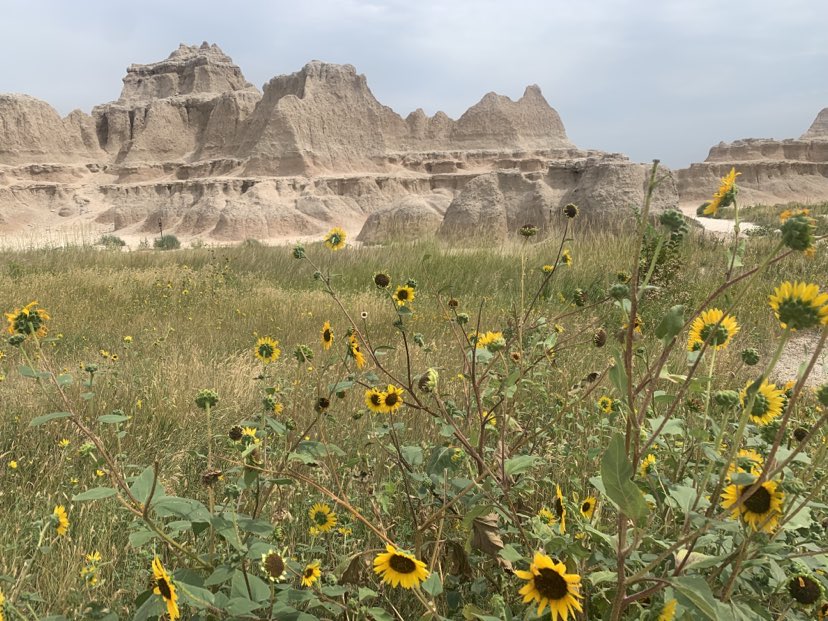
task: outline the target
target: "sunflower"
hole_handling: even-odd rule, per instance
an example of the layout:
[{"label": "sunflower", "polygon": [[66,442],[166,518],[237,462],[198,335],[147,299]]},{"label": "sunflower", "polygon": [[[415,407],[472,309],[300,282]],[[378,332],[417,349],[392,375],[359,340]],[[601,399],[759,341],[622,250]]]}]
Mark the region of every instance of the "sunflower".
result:
[{"label": "sunflower", "polygon": [[53,511],[53,522],[58,536],[66,536],[70,524],[68,518],[67,513],[63,505],[57,505]]},{"label": "sunflower", "polygon": [[561,254],[560,262],[570,267],[572,263],[572,257],[571,253],[568,249],[564,249]]},{"label": "sunflower", "polygon": [[386,393],[374,387],[365,391],[365,402],[367,407],[372,411],[376,413],[384,413],[384,404]]},{"label": "sunflower", "polygon": [[704,210],[703,214],[708,215],[715,216],[719,208],[729,206],[734,200],[737,190],[735,185],[736,177],[742,174],[736,172],[734,167],[726,176],[721,178],[720,182],[720,186],[714,194],[712,199]]},{"label": "sunflower", "polygon": [[613,410],[614,401],[611,397],[604,395],[598,401],[598,406],[601,411],[606,414],[610,414]]},{"label": "sunflower", "polygon": [[474,343],[477,349],[485,348],[495,352],[505,347],[505,340],[502,332],[488,331],[484,333],[479,333],[473,336]]},{"label": "sunflower", "polygon": [[21,309],[16,309],[11,313],[5,313],[8,324],[7,330],[9,334],[21,334],[23,335],[34,334],[39,337],[44,337],[47,333],[47,329],[45,323],[50,317],[44,308],[38,308],[38,301],[32,301]]},{"label": "sunflower", "polygon": [[349,342],[349,346],[348,350],[349,354],[353,358],[358,369],[362,369],[365,365],[365,358],[360,349],[360,346],[357,338],[355,334],[352,334],[348,336]]},{"label": "sunflower", "polygon": [[725,315],[720,309],[714,308],[702,312],[691,324],[687,347],[688,351],[697,351],[709,337],[709,347],[719,351],[728,346],[733,337],[739,332],[740,328],[734,317],[730,315]]},{"label": "sunflower", "polygon": [[769,298],[770,305],[783,330],[789,328],[793,330],[806,329],[819,324],[828,325],[828,293],[820,293],[818,285],[801,282],[792,282],[787,281],[780,284]]},{"label": "sunflower", "polygon": [[402,397],[404,390],[393,385],[389,384],[383,398],[383,411],[387,413],[392,413],[402,407],[403,403],[403,399]]},{"label": "sunflower", "polygon": [[740,449],[733,463],[730,464],[728,470],[728,479],[736,472],[748,473],[758,477],[764,462],[763,458],[759,453],[752,449]]},{"label": "sunflower", "polygon": [[595,511],[597,503],[597,499],[591,496],[586,498],[581,502],[580,509],[581,514],[587,521],[591,520]]},{"label": "sunflower", "polygon": [[545,506],[539,510],[537,515],[543,522],[549,526],[552,526],[557,520],[555,514],[547,508]]},{"label": "sunflower", "polygon": [[176,589],[169,576],[157,555],[152,562],[152,567],[154,582],[154,586],[153,593],[161,596],[166,606],[170,621],[174,621],[180,617],[180,613],[177,602],[178,597]]},{"label": "sunflower", "polygon": [[553,561],[550,557],[536,551],[528,571],[517,570],[513,573],[518,577],[529,582],[520,589],[519,594],[523,596],[524,603],[534,602],[538,604],[538,616],[542,615],[548,604],[550,610],[552,621],[557,621],[558,617],[566,621],[571,613],[574,618],[575,611],[581,612],[582,608],[577,599],[581,599],[580,590],[581,577],[577,574],[567,574],[565,564]]},{"label": "sunflower", "polygon": [[270,337],[263,337],[257,340],[254,352],[256,357],[265,364],[269,364],[276,361],[279,358],[281,351],[278,346],[278,342]]},{"label": "sunflower", "polygon": [[[758,425],[766,425],[782,413],[784,406],[784,392],[776,387],[776,385],[765,380],[756,392],[750,415],[751,421]],[[746,407],[750,399],[747,391],[753,383],[749,382],[740,392],[740,399],[742,407]]]},{"label": "sunflower", "polygon": [[641,477],[645,477],[650,474],[655,466],[656,462],[656,458],[653,454],[649,454],[640,462],[639,469],[639,473]]},{"label": "sunflower", "polygon": [[322,346],[324,350],[329,350],[333,342],[334,338],[334,334],[329,321],[326,321],[323,325],[321,332],[321,338]]},{"label": "sunflower", "polygon": [[558,519],[560,519],[560,534],[563,535],[566,531],[566,507],[564,503],[564,499],[559,485],[556,485],[556,496],[553,502],[553,508]]},{"label": "sunflower", "polygon": [[327,234],[324,239],[324,243],[330,250],[336,251],[345,247],[345,242],[347,235],[343,229],[339,227],[333,227]]},{"label": "sunflower", "polygon": [[407,284],[405,285],[398,286],[392,297],[398,306],[404,306],[413,301],[415,297],[415,289]]},{"label": "sunflower", "polygon": [[424,562],[419,560],[414,556],[391,545],[386,545],[386,552],[378,554],[373,561],[374,572],[381,577],[381,581],[394,587],[401,586],[407,590],[417,586],[428,577],[429,573]]},{"label": "sunflower", "polygon": [[677,599],[671,599],[665,603],[657,620],[658,621],[673,621],[677,604]]},{"label": "sunflower", "polygon": [[722,506],[726,509],[732,509],[731,514],[734,519],[742,518],[753,530],[771,533],[776,529],[782,510],[782,506],[784,498],[784,493],[777,490],[776,482],[768,481],[763,483],[750,497],[737,507],[735,505],[746,492],[750,489],[753,485],[740,486],[732,484],[725,488],[722,494]]},{"label": "sunflower", "polygon": [[284,557],[284,553],[280,553],[275,550],[271,549],[266,553],[262,555],[260,563],[265,574],[269,581],[274,582],[278,582],[284,578],[286,574],[286,563]]},{"label": "sunflower", "polygon": [[241,433],[239,440],[247,444],[254,443],[252,444],[257,444],[261,441],[257,437],[257,429],[254,427],[243,427]]},{"label": "sunflower", "polygon": [[792,577],[788,583],[788,590],[791,597],[799,603],[808,606],[813,604],[822,599],[824,594],[823,589],[819,582],[808,574],[801,573]]},{"label": "sunflower", "polygon": [[302,586],[310,587],[321,577],[320,562],[318,561],[313,561],[306,566],[302,574],[301,581]]},{"label": "sunflower", "polygon": [[0,591],[0,621],[5,621],[4,607],[5,601],[5,597],[1,589]]},{"label": "sunflower", "polygon": [[316,503],[311,508],[308,513],[310,519],[315,529],[319,532],[328,532],[337,524],[337,516],[326,503]]}]

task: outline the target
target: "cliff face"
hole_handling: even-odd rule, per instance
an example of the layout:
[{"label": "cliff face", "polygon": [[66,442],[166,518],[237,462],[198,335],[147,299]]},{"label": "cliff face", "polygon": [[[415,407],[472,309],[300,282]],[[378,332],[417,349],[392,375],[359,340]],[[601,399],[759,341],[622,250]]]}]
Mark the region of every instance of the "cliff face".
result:
[{"label": "cliff face", "polygon": [[[410,228],[419,217],[425,220],[421,231],[454,230],[441,222],[444,215],[453,222],[472,217],[471,198],[455,203],[465,185],[481,175],[495,173],[487,215],[504,222],[495,233],[503,236],[529,216],[544,219],[543,211],[564,200],[579,200],[597,213],[622,210],[642,199],[644,168],[621,157],[579,149],[569,141],[560,118],[536,86],[529,86],[517,101],[490,92],[455,121],[440,111],[431,118],[420,109],[403,118],[376,99],[355,67],[312,61],[295,73],[272,78],[261,93],[245,79],[240,68],[214,44],[198,46],[181,46],[162,62],[129,66],[119,100],[94,107],[90,115],[77,111],[62,119],[48,104],[23,95],[0,95],[0,232],[45,226],[84,225],[129,236],[155,232],[160,220],[166,230],[182,235],[202,235],[225,240],[314,234],[335,223],[358,231],[370,214],[380,213],[365,241],[381,241],[383,231],[400,223]],[[541,207],[515,213],[516,205],[534,201],[521,196],[530,191]]]},{"label": "cliff face", "polygon": [[684,202],[701,202],[709,199],[719,180],[734,166],[741,174],[739,180],[740,192],[739,196],[741,204],[772,204],[796,201],[811,202],[828,200],[828,107],[819,113],[810,128],[798,139],[773,140],[769,139],[747,139],[726,143],[722,142],[711,148],[708,156],[704,162],[691,164],[688,168],[677,171],[680,199]]}]

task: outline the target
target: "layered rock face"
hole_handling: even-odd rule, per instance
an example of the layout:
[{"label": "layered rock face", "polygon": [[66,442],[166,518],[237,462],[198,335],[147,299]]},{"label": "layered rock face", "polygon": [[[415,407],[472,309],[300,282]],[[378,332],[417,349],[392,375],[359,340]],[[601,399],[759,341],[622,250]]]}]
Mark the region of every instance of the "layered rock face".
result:
[{"label": "layered rock face", "polygon": [[807,203],[828,200],[828,107],[819,113],[810,128],[798,139],[775,140],[767,139],[748,139],[714,145],[704,163],[694,163],[688,168],[677,171],[679,192],[682,202],[700,202],[708,199],[717,185],[718,179],[734,167],[741,173],[738,179],[740,190],[739,199],[742,204],[772,204],[796,201]]},{"label": "layered rock face", "polygon": [[[431,118],[420,109],[404,118],[375,99],[364,78],[351,66],[311,61],[298,72],[273,78],[259,91],[245,79],[239,67],[215,45],[181,46],[162,62],[129,66],[119,100],[95,107],[90,115],[76,110],[63,119],[45,102],[21,95],[0,95],[0,232],[73,223],[137,238],[156,232],[160,223],[165,231],[231,241],[248,237],[275,238],[316,234],[336,223],[355,233],[365,224],[361,239],[370,243],[385,242],[402,230],[452,237],[485,221],[498,222],[488,229],[500,239],[530,220],[544,227],[550,210],[574,200],[595,214],[616,213],[642,201],[646,168],[621,156],[579,149],[569,141],[559,115],[548,104],[537,86],[529,86],[517,101],[490,92],[455,121],[440,111]],[[661,206],[676,204],[677,195],[666,190]]]}]

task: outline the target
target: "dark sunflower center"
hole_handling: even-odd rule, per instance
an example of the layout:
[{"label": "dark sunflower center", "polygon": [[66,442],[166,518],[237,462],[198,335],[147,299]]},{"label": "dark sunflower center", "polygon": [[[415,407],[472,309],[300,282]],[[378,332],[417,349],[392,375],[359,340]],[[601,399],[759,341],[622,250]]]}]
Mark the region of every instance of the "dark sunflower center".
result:
[{"label": "dark sunflower center", "polygon": [[381,405],[382,401],[381,402],[381,397],[380,395],[376,393],[372,393],[370,396],[370,400],[372,405],[377,407]]},{"label": "dark sunflower center", "polygon": [[389,566],[398,573],[403,574],[409,574],[414,572],[416,568],[416,565],[413,560],[405,556],[394,554],[389,561]]},{"label": "dark sunflower center", "polygon": [[721,324],[718,325],[714,324],[707,324],[700,330],[700,336],[703,342],[707,341],[708,337],[710,336],[709,344],[712,346],[716,346],[725,343],[729,335],[727,328]]},{"label": "dark sunflower center", "polygon": [[553,503],[553,507],[558,517],[560,517],[563,515],[564,509],[561,499],[556,497]]},{"label": "dark sunflower center", "polygon": [[330,330],[326,329],[323,334],[323,339],[326,343],[330,341],[332,337],[331,332]]},{"label": "dark sunflower center", "polygon": [[274,351],[272,346],[268,344],[264,344],[259,346],[259,354],[264,358],[269,358],[273,356]]},{"label": "dark sunflower center", "polygon": [[403,290],[398,291],[397,295],[398,299],[403,300],[407,300],[409,295],[408,291],[405,289],[401,289]]},{"label": "dark sunflower center", "polygon": [[170,586],[167,581],[163,578],[157,578],[157,585],[160,593],[164,599],[169,600],[172,598],[172,594]]},{"label": "dark sunflower center", "polygon": [[314,570],[311,568],[306,568],[304,575],[305,578],[309,578],[313,576],[314,574]]},{"label": "dark sunflower center", "polygon": [[543,568],[539,570],[539,575],[535,576],[534,581],[535,589],[544,597],[550,600],[559,600],[564,598],[568,593],[568,585],[565,579],[555,570],[548,568]]},{"label": "dark sunflower center", "polygon": [[314,522],[319,526],[325,526],[328,522],[328,518],[327,514],[321,511],[317,511],[314,515]]},{"label": "dark sunflower center", "polygon": [[588,513],[591,509],[592,505],[590,501],[585,501],[582,505],[580,510],[584,513]]},{"label": "dark sunflower center", "polygon": [[767,397],[763,394],[761,392],[757,392],[754,401],[751,413],[754,416],[764,416],[767,412],[769,408],[769,401]]},{"label": "dark sunflower center", "polygon": [[804,576],[796,576],[788,583],[789,591],[793,599],[802,604],[808,605],[816,602],[821,597],[821,591],[818,584],[813,580]]},{"label": "dark sunflower center", "polygon": [[[744,503],[744,506],[751,512],[757,514],[764,514],[770,510],[772,497],[769,491],[763,487],[759,487]],[[750,487],[746,487],[740,494],[744,495]]]},{"label": "dark sunflower center", "polygon": [[396,393],[392,392],[385,397],[385,406],[392,407],[398,403],[399,399]]},{"label": "dark sunflower center", "polygon": [[277,578],[282,575],[285,569],[285,565],[283,559],[278,554],[272,553],[266,557],[264,565],[268,575],[273,578]]}]

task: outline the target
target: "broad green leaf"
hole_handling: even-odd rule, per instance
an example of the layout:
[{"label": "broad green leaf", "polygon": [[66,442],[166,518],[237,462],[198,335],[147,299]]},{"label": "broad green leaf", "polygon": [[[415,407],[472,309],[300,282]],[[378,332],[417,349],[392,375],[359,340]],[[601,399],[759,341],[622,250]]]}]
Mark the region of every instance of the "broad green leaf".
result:
[{"label": "broad green leaf", "polygon": [[73,502],[77,502],[101,499],[113,496],[116,492],[113,488],[105,487],[98,487],[85,491],[72,497]]},{"label": "broad green leaf", "polygon": [[107,414],[98,417],[97,422],[105,424],[115,424],[125,422],[131,419],[130,417],[122,415],[111,414]]},{"label": "broad green leaf", "polygon": [[376,607],[370,607],[367,612],[375,621],[395,621],[394,617],[383,609]]},{"label": "broad green leaf", "polygon": [[507,459],[504,465],[504,470],[507,475],[516,475],[527,471],[533,467],[538,460],[537,456],[531,455],[519,455],[514,457]]},{"label": "broad green leaf", "polygon": [[627,456],[623,436],[619,433],[615,433],[607,449],[602,458],[601,469],[601,478],[608,497],[618,506],[619,510],[631,518],[640,527],[645,522],[649,509],[641,491],[632,480],[633,468]]},{"label": "broad green leaf", "polygon": [[655,330],[655,336],[661,340],[666,345],[682,330],[684,323],[684,305],[675,305],[669,309]]},{"label": "broad green leaf", "polygon": [[421,585],[423,590],[433,597],[439,596],[443,591],[443,586],[439,574],[436,572],[432,572],[426,580]]},{"label": "broad green leaf", "polygon": [[618,392],[622,396],[627,394],[627,377],[623,362],[619,351],[614,352],[615,362],[614,366],[610,368],[608,374],[612,383]]},{"label": "broad green leaf", "polygon": [[[687,608],[694,609],[705,618],[714,621],[725,621],[733,618],[727,609],[720,608],[720,603],[715,598],[706,580],[698,576],[682,576],[671,581],[676,593],[678,601]],[[725,616],[720,613],[724,612]]]},{"label": "broad green leaf", "polygon": [[[142,503],[146,503],[148,497],[152,488],[152,484],[154,476],[154,470],[152,466],[148,466],[135,478],[130,486],[130,490],[137,500]],[[153,497],[157,498],[164,495],[164,490],[160,483],[157,481]]]},{"label": "broad green leaf", "polygon": [[53,420],[65,418],[70,417],[72,413],[66,412],[55,412],[39,416],[32,419],[29,424],[29,427],[36,427],[44,424]]}]

